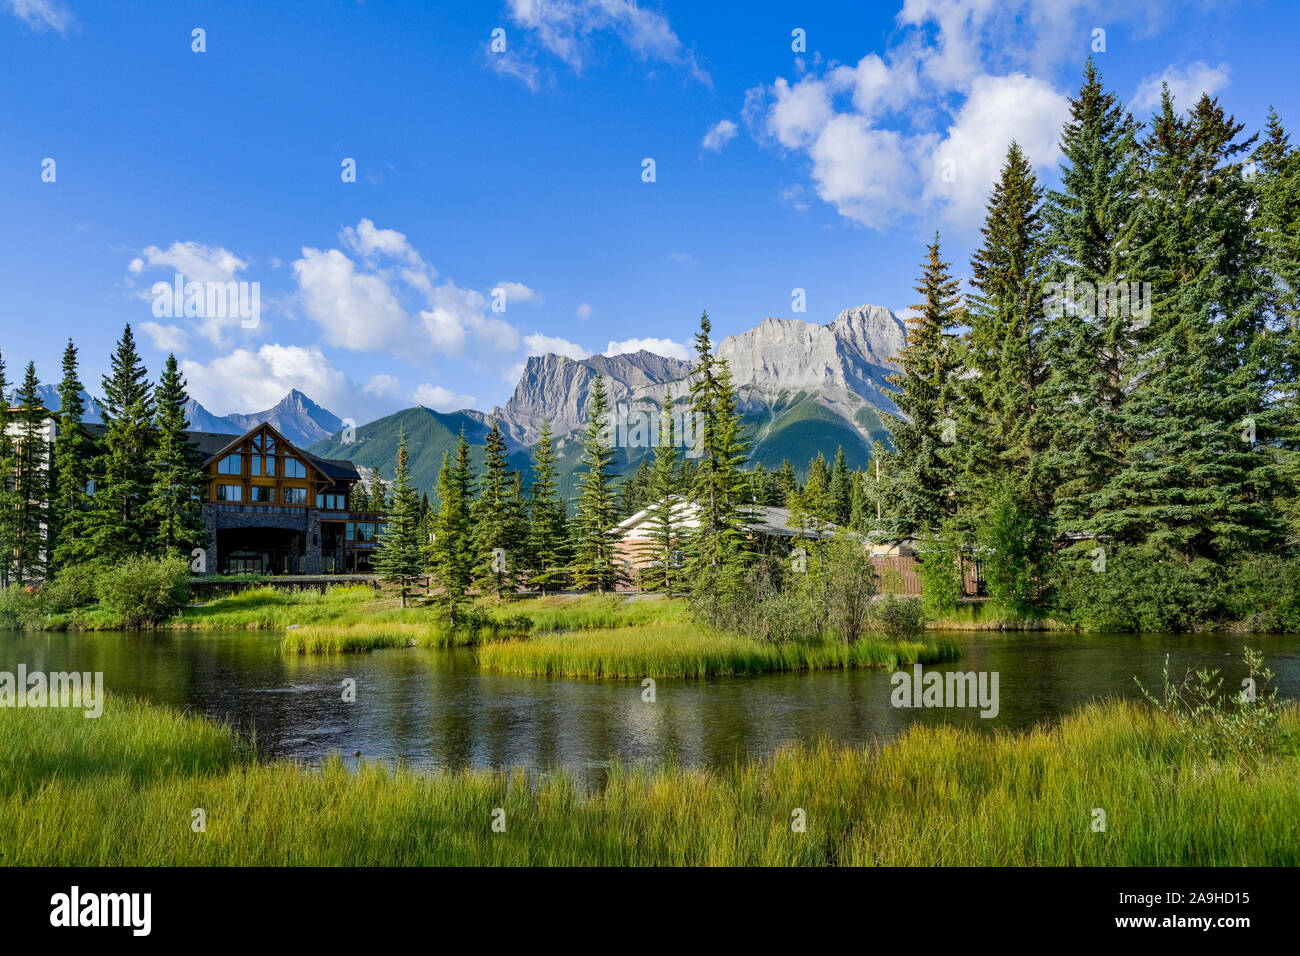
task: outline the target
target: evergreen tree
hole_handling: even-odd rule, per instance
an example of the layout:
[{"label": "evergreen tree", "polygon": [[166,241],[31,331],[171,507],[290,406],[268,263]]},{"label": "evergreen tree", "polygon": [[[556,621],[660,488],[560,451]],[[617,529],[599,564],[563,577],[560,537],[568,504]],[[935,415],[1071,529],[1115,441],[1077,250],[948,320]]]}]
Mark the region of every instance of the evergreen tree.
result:
[{"label": "evergreen tree", "polygon": [[16,399],[15,417],[18,428],[16,443],[16,467],[14,473],[14,496],[16,512],[13,518],[13,550],[15,579],[19,582],[44,579],[46,572],[46,543],[44,529],[49,497],[49,459],[50,449],[46,440],[46,411],[42,405],[34,363],[29,362]]},{"label": "evergreen tree", "polygon": [[624,517],[631,516],[644,508],[650,502],[649,491],[651,470],[649,457],[643,457],[632,477],[624,480],[621,493],[621,501],[620,512]]},{"label": "evergreen tree", "polygon": [[674,552],[682,548],[684,530],[679,521],[681,499],[676,493],[675,471],[678,454],[675,442],[672,393],[670,388],[666,393],[662,406],[659,441],[655,449],[654,467],[649,479],[650,514],[648,518],[653,560],[645,575],[650,590],[660,590],[672,593],[677,585],[678,569],[674,567]]},{"label": "evergreen tree", "polygon": [[400,428],[392,501],[386,518],[384,531],[380,534],[374,557],[375,569],[383,579],[399,586],[401,607],[406,608],[409,591],[425,573],[425,559],[420,530],[422,516],[420,501],[411,479],[407,442],[404,428]]},{"label": "evergreen tree", "polygon": [[143,553],[153,538],[148,503],[151,482],[147,466],[152,457],[154,408],[151,385],[135,345],[131,327],[127,324],[112,359],[110,373],[103,377],[102,416],[107,427],[94,468],[95,490],[87,517],[87,541],[97,561],[112,563],[126,556]]},{"label": "evergreen tree", "polygon": [[1144,301],[1140,275],[1133,274],[1123,239],[1131,225],[1138,193],[1137,137],[1139,127],[1114,94],[1105,90],[1091,58],[1062,134],[1061,191],[1048,191],[1042,210],[1049,279],[1058,291],[1050,306],[1042,345],[1049,374],[1043,386],[1043,405],[1051,411],[1043,420],[1049,442],[1042,461],[1055,489],[1056,525],[1066,531],[1083,531],[1098,505],[1097,496],[1119,467],[1125,449],[1118,416],[1130,381],[1133,352],[1130,348],[1135,306]]},{"label": "evergreen tree", "polygon": [[147,509],[155,546],[165,555],[188,556],[206,537],[200,501],[204,485],[201,457],[189,440],[185,408],[188,402],[185,379],[180,372],[174,354],[170,354],[154,393],[156,431],[151,450],[150,468],[152,483]]},{"label": "evergreen tree", "polygon": [[954,440],[953,391],[958,359],[954,343],[961,320],[959,282],[950,275],[949,264],[941,258],[938,234],[927,248],[927,258],[917,290],[923,298],[907,321],[907,344],[896,359],[902,370],[886,379],[895,388],[887,391],[902,414],[890,427],[897,455],[895,468],[890,470],[890,493],[897,501],[889,531],[895,539],[911,538],[935,526],[952,511],[953,472],[945,447]]},{"label": "evergreen tree", "polygon": [[386,484],[382,476],[380,468],[377,464],[373,470],[373,478],[370,484],[369,503],[370,510],[383,513],[388,510],[388,502]]},{"label": "evergreen tree", "polygon": [[430,563],[433,578],[442,589],[442,599],[454,625],[471,583],[474,568],[472,530],[469,511],[473,497],[473,485],[469,445],[462,429],[454,464],[449,453],[444,453],[436,488],[438,508],[433,517],[433,540],[429,543]]},{"label": "evergreen tree", "polygon": [[372,510],[370,504],[370,498],[365,487],[364,481],[359,480],[354,485],[350,494],[349,506],[351,511],[360,512],[364,512]]},{"label": "evergreen tree", "polygon": [[51,551],[51,565],[53,569],[87,560],[91,556],[86,547],[86,512],[89,505],[87,490],[88,474],[85,437],[81,427],[85,409],[82,393],[85,388],[78,377],[78,351],[70,338],[63,353],[62,376],[59,387],[60,405],[53,455],[53,488],[50,522],[53,545]]},{"label": "evergreen tree", "polygon": [[514,589],[518,541],[514,539],[507,499],[511,482],[508,468],[506,442],[498,423],[495,419],[485,441],[484,472],[478,497],[471,510],[475,557],[474,586],[481,591],[493,590],[500,601],[507,591]]},{"label": "evergreen tree", "polygon": [[539,440],[533,449],[532,482],[528,513],[529,523],[528,533],[533,573],[530,583],[544,592],[559,587],[564,579],[567,560],[565,507],[557,491],[556,462],[549,422],[544,420]]},{"label": "evergreen tree", "polygon": [[17,500],[15,494],[15,479],[17,463],[16,448],[9,426],[16,423],[16,418],[8,400],[8,383],[4,361],[0,356],[0,586],[6,587],[14,580],[15,530],[15,519],[18,512]]},{"label": "evergreen tree", "polygon": [[582,464],[587,470],[579,476],[579,493],[573,527],[573,557],[570,569],[575,587],[583,589],[593,588],[601,592],[614,590],[623,577],[621,569],[616,566],[614,552],[618,541],[616,504],[611,473],[614,451],[606,436],[608,407],[603,377],[598,373],[593,381],[589,399],[588,422],[584,435]]},{"label": "evergreen tree", "polygon": [[1268,385],[1258,342],[1266,323],[1265,299],[1260,293],[1257,267],[1262,255],[1250,224],[1251,186],[1243,175],[1239,158],[1253,140],[1238,140],[1241,128],[1214,99],[1203,95],[1187,118],[1177,115],[1168,89],[1142,148],[1142,185],[1128,250],[1133,272],[1152,282],[1153,299],[1150,325],[1135,331],[1134,383],[1120,410],[1119,422],[1127,443],[1125,460],[1102,492],[1090,525],[1117,546],[1138,545],[1151,559],[1169,558],[1190,566],[1206,560],[1225,564],[1247,550],[1267,548],[1280,531],[1260,489],[1270,459],[1253,440],[1251,425],[1267,406]]},{"label": "evergreen tree", "polygon": [[778,500],[772,503],[782,507],[790,507],[792,496],[798,491],[799,485],[794,466],[789,459],[785,457],[782,461],[780,468],[774,475],[774,489],[773,494]]},{"label": "evergreen tree", "polygon": [[851,474],[848,468],[842,445],[838,446],[831,472],[828,491],[832,521],[837,525],[846,526],[850,518],[852,493]]}]

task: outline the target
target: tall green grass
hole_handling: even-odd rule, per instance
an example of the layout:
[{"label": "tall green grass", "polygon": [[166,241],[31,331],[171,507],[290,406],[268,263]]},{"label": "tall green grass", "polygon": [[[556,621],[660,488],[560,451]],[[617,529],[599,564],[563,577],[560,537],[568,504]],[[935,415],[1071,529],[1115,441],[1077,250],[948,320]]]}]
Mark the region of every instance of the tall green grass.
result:
[{"label": "tall green grass", "polygon": [[[613,768],[601,789],[587,794],[570,775],[478,772],[424,775],[367,764],[353,773],[334,758],[308,772],[289,762],[258,763],[221,725],[110,697],[103,718],[86,721],[77,710],[0,710],[0,865],[1004,865],[1251,866],[1300,864],[1300,755],[1296,751],[1300,715],[1291,707],[1283,718],[1289,747],[1249,773],[1241,765],[1198,758],[1161,717],[1132,702],[1091,705],[1054,727],[997,736],[948,726],[915,727],[876,751],[825,744],[784,749],[770,758],[721,771]],[[206,833],[191,830],[193,808],[206,811]],[[1107,811],[1105,832],[1092,832],[1094,807]],[[492,832],[493,809],[505,809],[505,832]],[[792,832],[794,811],[803,810],[807,832]]]},{"label": "tall green grass", "polygon": [[481,664],[488,669],[533,676],[692,678],[820,669],[869,668],[893,668],[918,662],[933,663],[957,658],[955,646],[938,642],[902,642],[866,639],[850,645],[837,642],[794,642],[775,644],[737,635],[713,632],[688,624],[665,624],[556,634],[483,646],[478,653]]}]

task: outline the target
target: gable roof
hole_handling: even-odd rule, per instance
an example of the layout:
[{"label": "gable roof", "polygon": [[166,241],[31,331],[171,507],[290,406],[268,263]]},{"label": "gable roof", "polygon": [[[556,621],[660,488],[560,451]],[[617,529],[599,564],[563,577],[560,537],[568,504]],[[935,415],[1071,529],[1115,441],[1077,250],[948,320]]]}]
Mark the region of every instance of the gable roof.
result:
[{"label": "gable roof", "polygon": [[[802,537],[815,540],[832,538],[837,528],[826,522],[820,532],[804,529],[792,524],[790,510],[782,507],[759,505],[747,505],[739,509],[743,525],[750,533],[773,537]],[[653,508],[645,508],[616,525],[616,529],[624,539],[638,539],[644,535],[640,528],[651,516]],[[698,507],[678,494],[670,497],[675,519],[687,526],[697,525]]]},{"label": "gable roof", "polygon": [[[326,477],[333,480],[359,480],[360,474],[352,462],[348,460],[320,458],[297,447],[267,423],[261,423],[241,435],[195,431],[186,431],[191,445],[201,454],[203,465],[207,465],[214,459],[242,442],[252,433],[264,427],[272,431],[283,445],[293,451],[294,455],[309,463]],[[83,423],[82,428],[91,437],[97,440],[102,439],[107,432],[108,425]]]}]

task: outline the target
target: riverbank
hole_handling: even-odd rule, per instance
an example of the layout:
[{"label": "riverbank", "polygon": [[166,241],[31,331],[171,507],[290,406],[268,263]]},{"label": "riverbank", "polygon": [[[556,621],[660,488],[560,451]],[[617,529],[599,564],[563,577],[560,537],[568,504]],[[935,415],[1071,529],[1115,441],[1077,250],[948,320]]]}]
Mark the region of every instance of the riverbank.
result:
[{"label": "riverbank", "polygon": [[[896,742],[872,751],[826,744],[794,748],[720,772],[614,767],[602,787],[589,795],[567,774],[475,771],[426,775],[367,763],[354,772],[334,758],[318,768],[258,759],[252,747],[219,723],[112,696],[101,719],[87,720],[76,710],[0,709],[0,865],[644,865],[968,865],[1251,866],[1300,864],[1299,713],[1289,707],[1283,718],[1288,744],[1256,769],[1196,756],[1168,723],[1139,704],[1088,705],[1056,725],[1018,734],[987,734],[948,727],[912,727]],[[1105,832],[1094,831],[1097,808],[1105,811]]]},{"label": "riverbank", "polygon": [[477,651],[481,665],[489,670],[528,676],[558,676],[588,678],[694,678],[808,670],[861,668],[892,669],[917,663],[930,664],[955,660],[959,653],[952,643],[931,641],[898,641],[867,637],[849,645],[838,641],[793,641],[777,644],[733,634],[717,633],[689,624],[661,624],[622,629],[601,629],[576,633],[553,634],[484,645]]}]

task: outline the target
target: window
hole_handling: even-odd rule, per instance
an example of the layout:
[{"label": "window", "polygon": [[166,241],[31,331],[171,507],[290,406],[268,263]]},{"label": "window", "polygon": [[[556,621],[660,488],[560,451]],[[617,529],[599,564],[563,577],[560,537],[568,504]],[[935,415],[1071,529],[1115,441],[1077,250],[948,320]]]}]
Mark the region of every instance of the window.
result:
[{"label": "window", "polygon": [[238,475],[242,473],[242,464],[241,460],[242,456],[238,453],[234,453],[226,456],[218,464],[217,473],[225,475]]},{"label": "window", "polygon": [[375,539],[375,524],[371,522],[358,522],[356,525],[356,536],[355,540],[359,542],[373,542]]},{"label": "window", "polygon": [[347,541],[353,541],[355,536],[355,526],[353,522],[347,522],[345,529],[345,537]]},{"label": "window", "polygon": [[306,469],[302,462],[292,457],[286,457],[284,468],[284,477],[293,478],[306,478]]},{"label": "window", "polygon": [[273,488],[266,486],[253,486],[250,490],[250,502],[257,503],[270,504],[273,500]]},{"label": "window", "polygon": [[274,457],[253,456],[251,460],[251,475],[258,476],[274,477],[276,470]]},{"label": "window", "polygon": [[307,500],[307,488],[287,487],[283,489],[283,495],[282,500],[284,504],[304,504]]},{"label": "window", "polygon": [[220,484],[216,486],[217,496],[217,501],[224,502],[238,502],[242,500],[242,486],[238,485]]},{"label": "window", "polygon": [[329,510],[344,510],[346,506],[345,501],[345,495],[341,494],[330,493],[328,494],[318,494],[317,499],[317,506],[322,509]]}]

